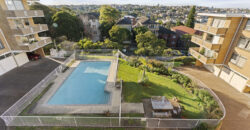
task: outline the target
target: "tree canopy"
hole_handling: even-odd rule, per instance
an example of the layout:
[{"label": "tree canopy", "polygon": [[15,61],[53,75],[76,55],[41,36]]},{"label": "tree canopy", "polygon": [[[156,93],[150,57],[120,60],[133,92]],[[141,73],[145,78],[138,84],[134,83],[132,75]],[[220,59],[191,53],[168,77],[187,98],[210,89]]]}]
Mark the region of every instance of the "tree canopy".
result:
[{"label": "tree canopy", "polygon": [[134,33],[135,35],[142,34],[150,30],[145,26],[141,26],[133,28]]},{"label": "tree canopy", "polygon": [[184,25],[180,20],[179,18],[176,23],[176,26],[179,26]]},{"label": "tree canopy", "polygon": [[111,7],[112,6],[104,5],[102,7],[101,5],[100,12],[99,20],[100,24],[101,24],[99,29],[100,29],[102,37],[105,38],[109,38],[109,31],[115,23],[120,17],[121,13],[116,9]]},{"label": "tree canopy", "polygon": [[107,5],[103,5],[102,7],[101,5],[100,12],[100,18],[99,16],[100,23],[106,22],[111,23],[115,23],[120,17],[121,13],[116,9],[111,7],[112,6]]},{"label": "tree canopy", "polygon": [[[49,28],[49,33],[47,34],[53,38],[54,38],[65,35],[66,36],[68,40],[74,41],[78,41],[82,36],[83,32],[83,26],[81,20],[76,16],[75,12],[70,9],[66,7],[58,8],[49,7],[39,3],[34,3],[36,4],[32,4],[30,7],[31,10],[43,10],[45,17],[41,18],[34,18],[34,22],[37,23],[43,24],[47,24]],[[53,23],[55,23],[59,26],[57,28],[53,27]]]},{"label": "tree canopy", "polygon": [[128,29],[119,27],[120,26],[114,25],[110,31],[109,30],[110,39],[113,41],[117,42],[121,44],[124,42],[122,41],[126,41],[130,40],[131,36],[130,31]]},{"label": "tree canopy", "polygon": [[196,7],[194,6],[193,6],[190,11],[188,15],[188,19],[185,25],[186,26],[192,28],[194,28],[195,20]]},{"label": "tree canopy", "polygon": [[55,28],[55,35],[58,36],[63,36],[63,35],[67,36],[68,39],[72,41],[77,41],[82,37],[83,29],[83,25],[82,27],[81,22],[76,15],[73,15],[71,14],[67,11],[60,11],[53,15],[52,20],[53,18],[53,23],[55,23],[59,26]]},{"label": "tree canopy", "polygon": [[165,47],[165,43],[164,40],[160,39],[157,38],[151,31],[147,31],[147,32],[143,34],[139,34],[136,36],[136,40],[138,49],[134,52],[139,55],[151,56],[162,55],[163,51]]},{"label": "tree canopy", "polygon": [[119,49],[120,47],[120,45],[116,42],[114,42],[108,39],[104,39],[106,40],[103,42],[97,41],[99,42],[94,43],[93,41],[88,38],[83,38],[85,39],[80,40],[77,44],[80,49],[101,49],[99,48],[106,49]]}]

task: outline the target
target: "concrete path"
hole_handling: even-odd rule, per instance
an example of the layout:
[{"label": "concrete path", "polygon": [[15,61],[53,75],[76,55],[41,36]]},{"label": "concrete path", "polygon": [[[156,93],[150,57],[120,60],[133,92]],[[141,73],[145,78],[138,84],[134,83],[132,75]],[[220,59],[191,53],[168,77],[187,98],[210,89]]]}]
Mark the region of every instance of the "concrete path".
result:
[{"label": "concrete path", "polygon": [[0,77],[0,114],[1,114],[14,104],[17,101],[31,89],[44,78],[60,64],[46,58],[42,58],[44,59],[29,62],[22,66],[14,69],[1,76]]},{"label": "concrete path", "polygon": [[222,124],[222,130],[249,130],[250,128],[250,98],[244,94],[239,92],[224,81],[221,79],[215,76],[214,75],[203,68],[189,67],[183,67],[176,70],[178,70],[185,73],[193,76],[201,81],[214,91],[216,93],[223,103],[226,109],[226,116]]},{"label": "concrete path", "polygon": [[144,113],[144,110],[143,103],[122,103],[122,113]]}]

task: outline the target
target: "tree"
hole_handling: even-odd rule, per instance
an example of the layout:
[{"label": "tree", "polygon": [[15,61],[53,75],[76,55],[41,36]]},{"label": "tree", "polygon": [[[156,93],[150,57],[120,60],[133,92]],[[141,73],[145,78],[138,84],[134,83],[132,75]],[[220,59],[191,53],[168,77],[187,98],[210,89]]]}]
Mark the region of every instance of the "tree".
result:
[{"label": "tree", "polygon": [[71,14],[66,11],[60,11],[53,15],[52,20],[53,18],[53,23],[55,23],[59,26],[58,27],[54,29],[56,37],[66,35],[69,40],[73,41],[77,41],[82,37],[83,27],[83,26],[77,16]]},{"label": "tree", "polygon": [[185,25],[178,19],[176,23],[176,27],[177,26]]},{"label": "tree", "polygon": [[101,25],[103,22],[114,23],[120,18],[121,13],[116,9],[111,7],[112,6],[107,5],[103,5],[102,7],[101,5],[100,12],[100,16],[99,18]]},{"label": "tree", "polygon": [[197,7],[193,6],[190,11],[188,15],[188,19],[185,25],[186,26],[192,28],[194,28],[195,18],[196,9],[195,8]]},{"label": "tree", "polygon": [[130,40],[131,36],[130,31],[128,29],[119,27],[120,26],[114,25],[110,31],[109,32],[110,38],[111,40],[119,43],[120,44],[124,43],[123,42],[123,41],[127,41]]},{"label": "tree", "polygon": [[133,28],[134,33],[135,35],[142,34],[150,30],[145,26],[141,26]]},{"label": "tree", "polygon": [[157,38],[151,31],[147,31],[147,32],[143,34],[139,34],[136,36],[136,40],[138,49],[135,52],[136,54],[141,55],[149,56],[162,55],[165,45],[165,44],[164,40],[160,39]]},{"label": "tree", "polygon": [[101,5],[100,12],[99,21],[101,25],[100,24],[100,28],[99,28],[101,32],[102,38],[109,38],[109,33],[108,33],[109,31],[116,22],[120,17],[121,13],[116,9],[111,7],[112,6],[104,5],[102,7]]},{"label": "tree", "polygon": [[102,22],[99,28],[102,36],[102,38],[106,39],[104,38],[109,38],[109,31],[112,27],[114,24],[112,23],[106,22]]},{"label": "tree", "polygon": [[138,82],[144,84],[145,86],[146,82],[147,84],[148,78],[146,74],[146,69],[151,68],[152,68],[152,66],[149,62],[148,64],[148,60],[144,58],[140,58],[139,60],[141,63],[140,67],[141,67],[143,71],[142,72],[141,77]]},{"label": "tree", "polygon": [[164,21],[160,20],[157,22],[161,25],[163,25],[163,22]]},{"label": "tree", "polygon": [[117,42],[114,42],[109,39],[105,39],[105,41],[100,43],[101,48],[110,49],[121,49],[122,46]]}]

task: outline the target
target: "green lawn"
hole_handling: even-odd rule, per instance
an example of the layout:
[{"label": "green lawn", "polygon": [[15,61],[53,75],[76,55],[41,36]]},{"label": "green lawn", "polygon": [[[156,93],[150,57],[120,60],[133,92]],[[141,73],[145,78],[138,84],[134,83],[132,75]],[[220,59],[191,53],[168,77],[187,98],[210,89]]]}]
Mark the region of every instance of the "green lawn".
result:
[{"label": "green lawn", "polygon": [[118,77],[124,81],[123,88],[123,94],[125,102],[141,102],[143,98],[149,98],[152,96],[165,96],[168,98],[173,98],[175,95],[180,101],[182,106],[184,107],[185,111],[183,111],[182,115],[188,118],[202,118],[203,113],[198,104],[199,104],[199,99],[198,99],[193,95],[189,93],[183,88],[178,84],[172,81],[165,76],[155,75],[157,74],[147,72],[147,75],[149,79],[150,83],[151,84],[147,86],[143,86],[137,83],[139,78],[140,70],[136,68],[134,68],[130,66],[125,63],[121,63],[120,62],[119,67]]}]

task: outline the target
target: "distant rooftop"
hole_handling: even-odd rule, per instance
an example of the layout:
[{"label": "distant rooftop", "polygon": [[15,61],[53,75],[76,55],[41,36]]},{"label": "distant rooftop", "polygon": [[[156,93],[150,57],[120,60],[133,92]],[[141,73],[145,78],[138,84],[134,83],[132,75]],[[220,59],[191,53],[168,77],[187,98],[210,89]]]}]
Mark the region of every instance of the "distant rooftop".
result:
[{"label": "distant rooftop", "polygon": [[139,18],[138,21],[139,23],[144,24],[159,24],[154,21],[148,18],[148,17],[143,16]]},{"label": "distant rooftop", "polygon": [[180,35],[187,34],[192,34],[190,35],[196,34],[197,31],[192,28],[191,28],[184,26],[176,26],[170,29]]},{"label": "distant rooftop", "polygon": [[124,18],[120,19],[117,23],[118,24],[127,24],[131,25],[132,23],[130,19],[131,18]]},{"label": "distant rooftop", "polygon": [[198,13],[198,15],[203,16],[207,16],[220,17],[245,17],[250,18],[250,14],[229,14],[223,13],[225,14],[221,13]]},{"label": "distant rooftop", "polygon": [[82,15],[86,15],[90,18],[88,19],[99,19],[99,15],[101,14],[94,12],[89,12],[91,13],[86,13]]}]

